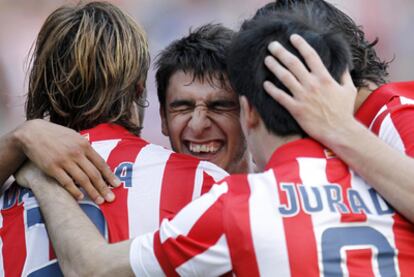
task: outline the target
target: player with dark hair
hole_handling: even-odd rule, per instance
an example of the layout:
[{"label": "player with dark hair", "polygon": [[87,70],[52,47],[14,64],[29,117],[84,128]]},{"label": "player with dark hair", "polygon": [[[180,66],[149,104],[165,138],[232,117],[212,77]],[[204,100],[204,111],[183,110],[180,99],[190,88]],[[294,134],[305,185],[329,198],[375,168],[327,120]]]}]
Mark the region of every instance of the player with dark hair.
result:
[{"label": "player with dark hair", "polygon": [[[57,9],[47,18],[39,33],[33,55],[33,64],[30,72],[28,97],[26,111],[28,119],[47,118],[53,123],[63,125],[80,132],[108,164],[123,185],[107,193],[109,200],[118,199],[111,205],[98,206],[89,199],[81,200],[80,206],[110,243],[128,239],[157,229],[162,219],[172,217],[184,206],[202,193],[208,191],[213,183],[228,175],[223,170],[212,164],[184,155],[175,153],[160,146],[149,143],[139,137],[143,112],[140,103],[144,96],[145,83],[149,64],[149,54],[145,32],[127,15],[114,5],[103,2],[93,2],[74,6],[65,6]],[[0,243],[2,250],[0,257],[0,276],[60,276],[60,271],[36,199],[31,191],[14,184],[2,194],[0,201]],[[86,159],[78,165],[84,170],[91,166]],[[79,198],[78,188],[66,188]],[[93,199],[98,205],[104,202],[98,195]],[[74,242],[58,240],[58,244],[66,245]],[[65,220],[61,217],[60,226],[65,226]],[[56,194],[55,200],[60,200]]]},{"label": "player with dark hair", "polygon": [[[272,16],[274,12],[283,11],[291,12],[306,9],[305,16],[313,16],[318,21],[341,33],[350,45],[354,67],[350,72],[357,89],[344,87],[331,78],[325,78],[319,74],[323,69],[313,71],[308,69],[317,57],[317,53],[303,40],[299,39],[294,42],[294,46],[306,53],[306,63],[302,62],[278,45],[270,45],[270,51],[279,61],[270,56],[265,59],[265,63],[292,93],[292,98],[268,82],[264,83],[266,90],[281,104],[285,106],[307,133],[331,149],[368,182],[395,208],[410,220],[414,222],[414,211],[413,207],[414,187],[412,181],[414,177],[414,159],[414,126],[412,122],[414,118],[414,82],[409,82],[385,84],[388,64],[379,58],[374,47],[377,41],[369,42],[361,28],[348,16],[333,5],[323,0],[277,0],[266,5],[258,11],[255,17]],[[281,67],[281,62],[290,72]],[[375,137],[372,132],[380,138]]]},{"label": "player with dark hair", "polygon": [[[171,221],[163,221],[159,231],[139,237],[134,240],[111,245],[106,243],[81,212],[74,201],[62,188],[44,180],[40,172],[26,167],[18,176],[22,183],[28,184],[39,197],[40,203],[64,270],[75,269],[79,275],[109,275],[113,272],[121,272],[126,275],[149,276],[167,275],[202,276],[219,276],[231,270],[238,276],[339,276],[345,274],[379,274],[383,276],[407,275],[411,273],[414,259],[414,227],[394,212],[370,186],[330,151],[313,139],[308,138],[285,109],[267,95],[262,84],[267,79],[273,80],[280,89],[284,88],[280,79],[273,76],[263,64],[263,60],[269,53],[267,49],[269,42],[276,41],[292,52],[296,58],[306,54],[296,50],[290,41],[298,40],[302,36],[321,56],[310,65],[310,70],[322,69],[321,75],[343,81],[343,87],[353,88],[353,84],[347,68],[352,68],[351,55],[347,43],[335,30],[322,26],[300,13],[291,12],[271,17],[265,17],[245,22],[229,49],[228,64],[229,80],[240,98],[241,113],[240,120],[249,148],[262,173],[229,176],[206,194],[186,207]],[[70,232],[60,226],[57,220],[63,216],[71,228]],[[76,241],[64,245],[56,242],[67,241],[76,237]],[[59,202],[52,199],[57,195],[61,198]]]},{"label": "player with dark hair", "polygon": [[208,24],[191,31],[189,35],[173,42],[158,55],[156,63],[156,80],[163,134],[169,137],[173,150],[215,163],[230,173],[243,173],[249,171],[249,158],[244,139],[239,122],[239,106],[237,97],[228,82],[225,57],[226,50],[235,32],[219,24]]}]

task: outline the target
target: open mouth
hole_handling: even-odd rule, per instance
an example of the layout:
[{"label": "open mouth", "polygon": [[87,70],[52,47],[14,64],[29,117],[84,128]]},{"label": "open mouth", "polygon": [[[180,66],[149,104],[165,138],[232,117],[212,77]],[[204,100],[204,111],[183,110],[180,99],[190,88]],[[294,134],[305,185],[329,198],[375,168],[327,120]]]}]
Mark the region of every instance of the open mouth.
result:
[{"label": "open mouth", "polygon": [[199,143],[187,141],[184,144],[192,155],[197,156],[208,156],[213,155],[220,151],[220,150],[223,146],[223,142],[218,141],[214,141]]}]

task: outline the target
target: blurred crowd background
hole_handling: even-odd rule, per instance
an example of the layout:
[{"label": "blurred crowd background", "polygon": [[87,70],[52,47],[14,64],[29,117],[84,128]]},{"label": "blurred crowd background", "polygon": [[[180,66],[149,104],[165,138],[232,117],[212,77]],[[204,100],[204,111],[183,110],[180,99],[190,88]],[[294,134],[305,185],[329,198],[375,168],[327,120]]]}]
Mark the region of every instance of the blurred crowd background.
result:
[{"label": "blurred crowd background", "polygon": [[[78,1],[48,0],[0,0],[0,135],[13,129],[25,120],[24,113],[24,103],[27,90],[27,73],[29,58],[28,54],[39,30],[46,17],[55,9],[63,4],[74,3]],[[190,29],[209,22],[221,23],[236,30],[243,20],[253,15],[255,10],[271,0],[118,0],[110,2],[120,6],[143,26],[148,35],[152,60],[170,42],[187,34]],[[412,28],[414,24],[414,1],[408,0],[329,0],[349,15],[360,25],[364,26],[364,30],[371,40],[378,36],[380,40],[377,49],[381,57],[387,60],[393,60],[390,67],[390,81],[401,81],[414,79],[414,32]],[[149,106],[145,116],[143,137],[151,142],[168,146],[168,140],[160,133],[160,123],[158,113],[158,106],[154,81],[154,72],[152,68],[147,82]]]}]

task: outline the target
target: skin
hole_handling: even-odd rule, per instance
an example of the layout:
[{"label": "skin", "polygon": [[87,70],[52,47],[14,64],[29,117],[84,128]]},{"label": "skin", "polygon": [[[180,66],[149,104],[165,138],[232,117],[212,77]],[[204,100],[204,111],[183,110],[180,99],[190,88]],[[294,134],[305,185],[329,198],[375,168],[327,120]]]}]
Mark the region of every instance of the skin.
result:
[{"label": "skin", "polygon": [[412,180],[414,180],[414,159],[399,152],[388,145],[377,137],[355,119],[353,114],[376,87],[373,83],[367,87],[356,89],[353,84],[349,72],[344,75],[340,85],[331,77],[313,48],[300,36],[293,35],[290,40],[304,58],[310,70],[309,72],[301,61],[277,43],[270,43],[269,50],[273,56],[266,57],[265,64],[292,93],[293,98],[269,82],[264,83],[265,90],[291,113],[305,131],[311,136],[324,144],[333,151],[384,197],[390,204],[410,221],[414,223],[414,186]]},{"label": "skin", "polygon": [[[54,180],[47,177],[32,163],[28,163],[17,174],[17,181],[22,185],[31,189],[35,195],[45,220],[49,235],[52,242],[62,270],[65,276],[112,276],[116,274],[120,276],[134,276],[129,261],[129,256],[132,240],[111,244],[107,243],[93,224],[82,211],[76,201],[61,187],[56,185]],[[240,119],[248,144],[254,146],[252,150],[255,160],[266,162],[277,147],[301,137],[298,136],[280,138],[268,132],[258,113],[245,97],[240,97],[241,111]],[[265,166],[259,163],[260,168]]]},{"label": "skin", "polygon": [[165,106],[161,107],[160,111],[162,122],[162,130],[163,134],[169,137],[173,150],[177,152],[187,154],[195,157],[199,159],[209,161],[221,167],[230,173],[248,172],[248,156],[244,137],[242,133],[239,121],[239,104],[236,94],[232,91],[225,90],[218,84],[211,84],[206,80],[202,81],[197,79],[193,80],[193,75],[182,71],[178,71],[171,76],[166,94]]},{"label": "skin", "polygon": [[75,183],[84,189],[91,199],[94,199],[97,204],[114,200],[114,196],[107,184],[107,183],[115,187],[121,183],[111,171],[103,159],[93,149],[87,140],[79,134],[72,130],[43,120],[38,119],[28,121],[24,123],[12,132],[0,138],[0,169],[0,184],[3,185],[8,178],[16,171],[27,158],[34,162],[38,167],[48,175],[56,179],[71,195],[77,199],[82,199],[84,196]]}]

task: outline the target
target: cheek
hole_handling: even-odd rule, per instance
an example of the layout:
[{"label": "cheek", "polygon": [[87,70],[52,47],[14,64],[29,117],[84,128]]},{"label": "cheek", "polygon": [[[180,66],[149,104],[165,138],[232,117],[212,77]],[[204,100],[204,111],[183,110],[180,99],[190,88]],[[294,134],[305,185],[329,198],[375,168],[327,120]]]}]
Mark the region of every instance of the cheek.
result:
[{"label": "cheek", "polygon": [[188,119],[184,116],[176,115],[178,116],[172,116],[168,121],[168,127],[170,135],[170,137],[175,139],[179,139],[182,133],[185,129],[187,125],[188,121]]}]

